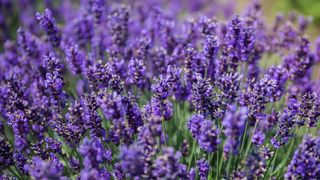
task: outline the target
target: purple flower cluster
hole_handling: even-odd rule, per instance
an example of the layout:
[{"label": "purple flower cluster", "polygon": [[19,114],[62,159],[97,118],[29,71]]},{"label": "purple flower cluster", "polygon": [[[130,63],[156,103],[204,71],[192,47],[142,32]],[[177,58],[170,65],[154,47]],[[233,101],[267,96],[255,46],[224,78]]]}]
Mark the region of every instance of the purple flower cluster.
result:
[{"label": "purple flower cluster", "polygon": [[209,172],[210,167],[208,162],[204,159],[201,159],[197,161],[197,169],[201,180],[203,180],[207,179]]},{"label": "purple flower cluster", "polygon": [[272,144],[276,147],[278,147],[287,143],[289,139],[292,135],[292,129],[296,126],[300,127],[306,124],[310,127],[314,127],[318,123],[319,111],[318,112],[319,104],[319,100],[316,93],[307,92],[300,97],[295,97],[288,100],[287,108],[284,109],[281,116],[278,121],[278,128],[275,136],[271,140]]},{"label": "purple flower cluster", "polygon": [[212,152],[216,150],[217,146],[220,142],[218,138],[219,131],[215,126],[212,121],[205,119],[202,115],[198,115],[196,114],[191,117],[187,125],[188,128],[194,138],[196,139],[199,144],[200,148],[204,150],[206,152]]},{"label": "purple flower cluster", "polygon": [[[100,140],[94,138],[90,140],[86,138],[85,138],[79,148],[79,153],[84,157],[83,159],[83,163],[84,167],[81,171],[81,178],[86,179],[86,178],[91,176],[96,177],[96,176],[101,177],[103,177],[104,171],[100,168],[100,164],[109,162],[112,160],[112,156],[110,151],[106,150]],[[95,172],[95,175],[90,174]]]},{"label": "purple flower cluster", "polygon": [[224,132],[227,138],[225,142],[224,147],[223,149],[226,154],[233,153],[238,153],[239,146],[240,142],[240,136],[242,135],[246,125],[247,117],[247,109],[245,108],[241,108],[237,110],[235,105],[231,105],[233,106],[230,106],[228,111],[225,116],[223,120],[223,126],[225,127]]},{"label": "purple flower cluster", "polygon": [[145,156],[143,153],[143,149],[137,145],[133,145],[130,147],[122,147],[119,157],[121,160],[121,168],[126,172],[127,176],[131,178],[140,177],[145,173],[144,168],[145,170],[144,166],[146,165],[145,160]]},{"label": "purple flower cluster", "polygon": [[42,14],[38,13],[36,13],[36,18],[39,22],[40,27],[45,31],[51,44],[55,47],[57,47],[60,45],[61,39],[61,35],[53,17],[50,10],[49,9],[45,9],[45,10]]},{"label": "purple flower cluster", "polygon": [[52,157],[50,157],[50,160],[46,161],[38,157],[33,157],[32,162],[32,164],[28,165],[27,164],[24,168],[29,172],[30,176],[36,179],[52,179],[61,178],[62,173],[63,169],[63,166],[56,156],[52,155]]},{"label": "purple flower cluster", "polygon": [[1,162],[2,162],[0,167],[2,168],[0,169],[4,169],[8,167],[13,164],[13,156],[12,149],[9,143],[3,138],[0,139],[1,144],[0,151],[0,158]]},{"label": "purple flower cluster", "polygon": [[319,137],[312,137],[308,135],[307,134],[304,138],[302,143],[300,144],[298,149],[296,150],[292,159],[285,174],[285,178],[290,179],[294,178],[311,179],[317,179],[320,175],[320,159],[319,161],[320,154],[319,150],[320,146],[320,141]]},{"label": "purple flower cluster", "polygon": [[187,168],[186,170],[186,165],[178,163],[181,157],[181,153],[179,152],[174,152],[174,148],[166,148],[164,149],[163,150],[163,155],[160,155],[156,160],[153,169],[152,173],[153,177],[157,178],[172,179],[182,178],[186,178],[186,174]]},{"label": "purple flower cluster", "polygon": [[[319,138],[307,135],[295,153],[288,168],[284,167],[287,163],[281,162],[274,152],[282,153],[288,142],[297,143],[306,126],[309,133],[314,133],[319,126],[320,110],[319,83],[314,74],[314,65],[320,61],[320,44],[318,39],[315,44],[305,36],[308,20],[295,14],[277,17],[271,26],[262,19],[262,8],[258,1],[251,2],[249,7],[242,14],[234,15],[231,0],[225,5],[210,0],[192,1],[175,0],[171,1],[150,0],[142,1],[113,1],[97,0],[65,1],[58,3],[21,0],[15,3],[0,0],[0,178],[39,179],[193,179],[233,178],[252,179],[268,178],[272,175],[287,171],[284,178],[319,179]],[[275,57],[278,65],[264,66],[265,62]],[[8,28],[15,27],[17,18],[22,22],[18,30]],[[16,13],[19,18],[8,16],[11,12]],[[294,143],[289,149],[292,153],[296,147]],[[35,12],[40,7],[45,11]]]}]

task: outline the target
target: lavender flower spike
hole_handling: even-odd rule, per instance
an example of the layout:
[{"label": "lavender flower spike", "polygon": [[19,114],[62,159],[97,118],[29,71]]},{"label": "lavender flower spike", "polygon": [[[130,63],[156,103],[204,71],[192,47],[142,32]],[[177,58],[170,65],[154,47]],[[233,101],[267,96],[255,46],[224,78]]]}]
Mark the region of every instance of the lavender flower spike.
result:
[{"label": "lavender flower spike", "polygon": [[190,119],[187,125],[187,127],[191,133],[193,137],[199,144],[200,148],[207,152],[212,152],[216,150],[216,146],[220,143],[220,140],[217,138],[219,133],[212,121],[208,120],[207,120],[201,115],[193,115]]},{"label": "lavender flower spike", "polygon": [[142,147],[137,145],[133,145],[129,147],[125,147],[125,146],[121,148],[119,157],[121,161],[121,166],[123,170],[124,170],[128,177],[133,178],[137,177],[141,177],[144,173],[145,162],[144,158],[145,158]]},{"label": "lavender flower spike", "polygon": [[197,169],[201,180],[206,180],[209,173],[210,167],[208,162],[204,159],[201,159],[196,162],[197,166]]},{"label": "lavender flower spike", "polygon": [[295,152],[292,160],[285,175],[286,180],[287,179],[318,179],[320,176],[320,150],[319,152],[320,146],[320,138],[318,137],[313,137],[309,135],[306,135],[303,140],[303,141],[299,146],[299,147]]},{"label": "lavender flower spike", "polygon": [[45,10],[42,14],[38,12],[36,14],[36,18],[39,22],[40,27],[45,31],[53,47],[57,47],[60,45],[61,37],[60,31],[57,26],[53,17],[52,16],[51,12],[49,9],[45,9]]},{"label": "lavender flower spike", "polygon": [[224,150],[225,154],[232,153],[236,154],[238,151],[238,149],[240,142],[239,143],[240,138],[244,131],[247,118],[247,112],[248,112],[246,108],[242,107],[238,110],[237,111],[237,106],[233,105],[229,107],[229,111],[226,114],[223,120],[223,127],[225,128],[224,133],[226,135],[227,139],[225,142],[224,146]]}]

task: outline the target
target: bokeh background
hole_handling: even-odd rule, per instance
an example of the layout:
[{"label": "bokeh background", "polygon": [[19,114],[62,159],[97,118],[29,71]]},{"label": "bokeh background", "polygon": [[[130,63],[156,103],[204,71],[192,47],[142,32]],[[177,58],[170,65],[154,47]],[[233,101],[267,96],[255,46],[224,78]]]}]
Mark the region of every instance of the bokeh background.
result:
[{"label": "bokeh background", "polygon": [[[307,35],[312,39],[316,38],[319,34],[320,26],[320,1],[318,0],[261,0],[262,7],[265,15],[265,18],[267,18],[267,21],[272,22],[278,13],[290,14],[291,13],[298,13],[304,16],[308,17],[312,20],[310,26],[307,31]],[[243,3],[241,3],[239,0],[238,4],[247,4],[251,1],[247,1]],[[242,7],[244,6],[241,6],[240,10],[246,6]]]},{"label": "bokeh background", "polygon": [[[317,38],[320,34],[320,0],[106,0],[106,4],[124,3],[130,6],[134,6],[140,3],[148,3],[154,5],[161,5],[163,9],[167,9],[167,13],[178,13],[183,20],[190,18],[198,17],[203,15],[216,17],[220,20],[226,20],[235,14],[242,14],[252,1],[260,1],[264,15],[261,18],[271,26],[277,15],[282,14],[287,17],[291,14],[296,14],[308,17],[311,21],[306,33],[311,42]],[[3,51],[5,42],[8,40],[15,40],[16,36],[16,30],[21,26],[27,29],[32,33],[40,37],[41,32],[34,15],[37,11],[42,12],[45,8],[49,8],[52,12],[58,24],[61,25],[68,23],[63,20],[71,15],[70,7],[77,8],[76,6],[83,1],[89,1],[87,0],[0,0],[0,53]],[[314,79],[320,79],[320,66],[316,65],[314,72]],[[276,59],[272,60],[262,61],[268,63],[266,67],[282,59]]]},{"label": "bokeh background", "polygon": [[[3,51],[3,45],[6,40],[11,39],[15,39],[16,35],[16,29],[21,26],[30,30],[35,34],[37,34],[37,25],[34,16],[35,12],[42,11],[46,8],[53,10],[54,15],[58,22],[63,23],[63,15],[70,13],[63,10],[72,4],[79,4],[81,0],[0,0],[0,52]],[[131,5],[138,3],[165,4],[168,6],[173,6],[182,14],[182,17],[190,17],[202,14],[212,16],[216,16],[221,19],[224,18],[226,19],[235,13],[239,14],[244,11],[248,4],[255,0],[106,0],[107,3],[125,3]],[[297,13],[310,18],[312,21],[307,31],[307,35],[311,40],[316,38],[320,31],[320,0],[260,0],[264,14],[263,18],[271,24],[275,18],[280,13],[286,15],[290,15],[290,13]]]}]

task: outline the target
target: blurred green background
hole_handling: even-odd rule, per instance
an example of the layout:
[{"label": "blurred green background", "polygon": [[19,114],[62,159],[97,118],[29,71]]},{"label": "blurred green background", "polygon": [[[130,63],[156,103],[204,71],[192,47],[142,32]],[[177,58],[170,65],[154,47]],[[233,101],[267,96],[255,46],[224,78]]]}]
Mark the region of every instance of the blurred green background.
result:
[{"label": "blurred green background", "polygon": [[[312,22],[307,31],[307,34],[310,39],[314,39],[314,38],[318,37],[320,28],[320,0],[260,0],[263,10],[267,22],[272,23],[272,22],[278,13],[280,13],[287,14],[292,12],[296,12],[307,17],[309,16],[312,18]],[[252,0],[238,0],[237,3],[237,11],[241,12]]]},{"label": "blurred green background", "polygon": [[[277,14],[282,13],[286,15],[290,13],[295,12],[304,16],[309,17],[312,19],[311,23],[308,28],[306,32],[306,36],[310,39],[311,42],[318,37],[320,37],[320,0],[260,0],[262,6],[263,12],[267,22],[271,24],[277,15]],[[320,65],[319,63],[314,66],[313,71],[313,79],[318,80],[320,79]],[[252,0],[240,0],[237,3],[238,6],[237,11],[243,10]],[[314,42],[310,44],[314,47]]]},{"label": "blurred green background", "polygon": [[[271,26],[274,19],[278,13],[288,14],[294,12],[312,18],[312,22],[307,31],[307,34],[310,39],[311,40],[315,39],[320,33],[320,0],[260,0],[263,9],[264,15],[263,17],[269,24]],[[22,24],[19,21],[19,12],[30,10],[28,7],[23,7],[19,8],[14,8],[14,12],[7,12],[3,18],[8,18],[7,21],[10,30],[4,36],[3,29],[0,29],[0,53],[3,49],[3,44],[6,39],[15,39],[16,29]],[[44,3],[48,2],[56,7],[60,5],[64,0],[0,0],[0,7],[0,11],[5,11],[4,7],[1,8],[1,4],[9,1],[12,5],[16,7],[18,3],[23,2],[29,4],[34,4],[34,10],[41,11],[44,9]],[[210,2],[227,5],[234,5],[237,13],[241,13],[252,1],[258,1],[256,0],[198,0],[201,1]],[[125,1],[129,2],[135,0],[105,0],[115,2]],[[68,0],[78,4],[80,0]],[[189,0],[180,0],[181,2]],[[163,0],[164,2],[171,0]],[[197,0],[190,0],[190,1],[199,1]],[[0,21],[1,23],[1,16]]]}]

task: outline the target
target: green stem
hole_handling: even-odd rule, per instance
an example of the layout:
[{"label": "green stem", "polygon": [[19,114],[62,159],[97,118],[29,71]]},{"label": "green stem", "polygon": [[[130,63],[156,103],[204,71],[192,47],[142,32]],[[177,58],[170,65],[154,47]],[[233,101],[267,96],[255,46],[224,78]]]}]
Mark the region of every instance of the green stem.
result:
[{"label": "green stem", "polygon": [[183,130],[182,125],[182,116],[180,116],[180,104],[178,104],[177,109],[178,118],[176,119],[179,119],[179,130],[182,131]]},{"label": "green stem", "polygon": [[246,138],[246,135],[248,127],[249,126],[247,120],[246,122],[245,131],[244,131],[241,144],[240,152],[242,155],[242,151],[244,147],[244,143]]},{"label": "green stem", "polygon": [[276,160],[277,159],[278,151],[276,151],[276,154],[274,159],[272,163],[271,170],[271,174],[272,174]]},{"label": "green stem", "polygon": [[217,157],[216,162],[217,160],[216,174],[216,179],[219,179],[219,153],[217,150]]},{"label": "green stem", "polygon": [[193,156],[195,149],[196,144],[193,140],[193,145],[191,153],[189,162],[188,167],[188,172],[190,170],[191,164],[193,157]]},{"label": "green stem", "polygon": [[[283,162],[285,162],[280,166],[282,166],[281,171],[279,168],[280,172],[279,174],[282,174],[285,168],[289,158],[290,154],[291,154],[294,143],[294,139],[293,139],[290,144],[289,149],[287,152],[286,150],[287,154]],[[271,174],[273,175],[278,171],[276,171]]]},{"label": "green stem", "polygon": [[241,147],[239,153],[240,153],[237,159],[236,166],[236,170],[238,169],[239,161],[241,161],[242,157],[242,153],[244,146],[245,141],[248,127],[249,125],[248,121],[246,121],[245,129],[243,134],[242,136]]},{"label": "green stem", "polygon": [[12,175],[20,179],[24,179],[18,174],[17,174],[15,170],[13,170],[11,166],[8,168]]},{"label": "green stem", "polygon": [[[221,150],[223,147],[221,142],[220,146],[221,144],[221,149],[220,147],[217,151],[217,163],[216,176],[217,174],[216,178],[218,179],[220,174],[220,167],[222,158],[220,158],[219,159],[219,155],[220,151],[223,151]],[[220,122],[219,125],[220,126],[219,129],[218,140],[220,137],[222,132],[223,126]],[[222,153],[221,156],[222,157]]]},{"label": "green stem", "polygon": [[[164,139],[165,148],[167,146],[166,139],[165,125],[164,119],[163,121],[162,119],[162,127]],[[160,146],[159,145],[159,147],[160,147]]]},{"label": "green stem", "polygon": [[[294,145],[295,139],[294,137],[291,141],[289,148],[289,150],[285,152],[287,152],[287,155],[284,161],[283,160],[284,164],[282,166],[281,170],[279,174],[279,175],[283,174],[283,172],[285,169],[287,162],[289,159],[290,154],[293,154],[291,153]],[[294,133],[298,136],[299,133],[301,128],[295,129],[296,133]],[[273,174],[277,172],[277,171],[273,173],[271,174]]]},{"label": "green stem", "polygon": [[229,176],[230,171],[231,173],[230,169],[230,165],[232,161],[233,157],[230,153],[228,156],[230,157],[228,157],[227,168],[227,174],[226,172],[227,176]]},{"label": "green stem", "polygon": [[16,165],[14,165],[15,170],[17,171],[19,175],[22,179],[23,180],[26,178],[24,176]]},{"label": "green stem", "polygon": [[161,153],[163,154],[162,150],[164,150],[160,148],[161,146],[161,137],[157,137],[157,141],[158,147],[156,148],[161,149]]},{"label": "green stem", "polygon": [[219,161],[219,167],[218,172],[220,177],[220,175],[221,169],[223,165],[223,153],[221,150],[221,153]]},{"label": "green stem", "polygon": [[209,157],[209,161],[208,159],[210,165],[211,162],[213,157],[213,155],[214,153],[211,153]]},{"label": "green stem", "polygon": [[[208,153],[208,162],[210,166],[211,168],[212,167],[211,163],[212,164],[211,162],[213,157],[213,154],[215,153],[210,153],[210,156]],[[210,168],[208,175],[208,178],[211,179],[212,179],[213,170],[214,169]]]},{"label": "green stem", "polygon": [[258,121],[256,121],[254,127],[254,128],[251,135],[250,134],[249,143],[246,149],[244,158],[246,158],[248,154],[252,144],[251,138],[252,138],[254,134],[257,127]]},{"label": "green stem", "polygon": [[[272,163],[273,166],[274,164],[274,162],[276,159],[278,152],[279,149],[277,149],[275,153],[269,163],[266,171],[264,177],[266,178],[269,173],[268,173]],[[272,170],[273,172],[273,167]]]}]

